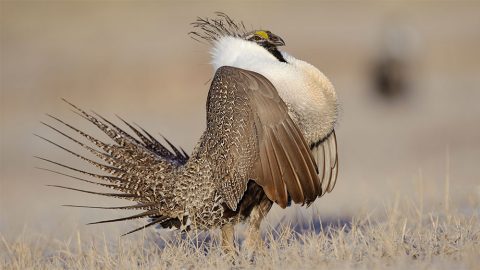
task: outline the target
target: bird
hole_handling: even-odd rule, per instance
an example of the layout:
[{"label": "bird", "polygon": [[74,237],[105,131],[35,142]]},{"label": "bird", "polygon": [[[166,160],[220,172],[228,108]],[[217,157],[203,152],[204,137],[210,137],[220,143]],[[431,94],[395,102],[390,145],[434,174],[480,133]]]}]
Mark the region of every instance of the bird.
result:
[{"label": "bird", "polygon": [[177,229],[181,231],[221,229],[221,246],[227,252],[234,250],[234,224],[247,223],[245,246],[252,250],[261,245],[260,224],[275,203],[283,209],[292,204],[309,206],[319,197],[333,190],[338,174],[338,155],[335,128],[338,116],[338,104],[336,92],[330,80],[314,66],[278,49],[286,44],[283,39],[269,30],[248,30],[242,21],[235,21],[223,12],[217,12],[214,17],[197,18],[189,35],[194,39],[211,45],[212,63],[214,71],[206,103],[206,128],[190,155],[164,137],[160,140],[136,124],[132,124],[117,116],[124,128],[95,112],[87,112],[64,98],[74,112],[93,124],[110,138],[107,143],[55,116],[47,114],[50,120],[42,124],[84,148],[94,156],[82,155],[44,136],[36,135],[104,172],[94,173],[43,157],[38,158],[62,169],[39,168],[47,171],[115,190],[115,192],[101,192],[60,185],[50,185],[58,188],[130,200],[133,205],[107,207],[82,205],[65,205],[72,207],[137,210],[141,213],[126,217],[89,223],[94,224],[148,218],[148,223],[127,233],[132,233],[154,225],[161,228]]}]

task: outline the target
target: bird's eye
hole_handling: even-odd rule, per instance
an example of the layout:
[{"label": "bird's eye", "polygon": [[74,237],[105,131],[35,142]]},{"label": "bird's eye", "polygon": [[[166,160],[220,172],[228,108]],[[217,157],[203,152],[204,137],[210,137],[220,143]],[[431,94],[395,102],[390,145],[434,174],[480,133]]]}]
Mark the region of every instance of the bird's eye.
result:
[{"label": "bird's eye", "polygon": [[262,38],[256,35],[255,34],[254,39],[255,41],[259,41],[263,39]]}]

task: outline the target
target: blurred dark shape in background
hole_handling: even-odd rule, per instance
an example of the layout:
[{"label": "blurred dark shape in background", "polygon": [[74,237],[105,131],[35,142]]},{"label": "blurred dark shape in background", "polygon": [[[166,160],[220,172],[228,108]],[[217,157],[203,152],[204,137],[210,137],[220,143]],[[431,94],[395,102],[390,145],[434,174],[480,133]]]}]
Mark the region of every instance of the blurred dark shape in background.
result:
[{"label": "blurred dark shape in background", "polygon": [[411,71],[413,63],[412,62],[417,43],[415,32],[413,29],[408,28],[407,24],[399,14],[395,14],[392,19],[390,15],[386,20],[385,24],[380,36],[378,53],[374,57],[371,71],[372,89],[375,95],[382,100],[392,102],[399,100],[403,100],[408,97],[409,93],[412,89],[411,85],[413,73]]},{"label": "blurred dark shape in background", "polygon": [[394,100],[405,97],[407,93],[408,89],[408,85],[406,76],[405,71],[405,66],[403,62],[399,59],[391,57],[386,56],[380,59],[377,64],[374,68],[372,75],[376,93],[382,98],[389,101]]}]

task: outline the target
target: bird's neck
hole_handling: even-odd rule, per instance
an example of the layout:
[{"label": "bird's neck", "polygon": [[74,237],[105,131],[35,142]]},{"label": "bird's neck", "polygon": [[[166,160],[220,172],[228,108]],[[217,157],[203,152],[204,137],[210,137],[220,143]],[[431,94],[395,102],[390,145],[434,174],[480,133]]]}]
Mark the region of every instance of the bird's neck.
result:
[{"label": "bird's neck", "polygon": [[[238,38],[226,36],[216,41],[212,50],[212,63],[215,70],[222,66],[231,66],[249,70],[252,70],[251,67],[265,64],[278,62],[277,57],[263,47],[255,43]],[[283,58],[277,49],[276,53]]]}]

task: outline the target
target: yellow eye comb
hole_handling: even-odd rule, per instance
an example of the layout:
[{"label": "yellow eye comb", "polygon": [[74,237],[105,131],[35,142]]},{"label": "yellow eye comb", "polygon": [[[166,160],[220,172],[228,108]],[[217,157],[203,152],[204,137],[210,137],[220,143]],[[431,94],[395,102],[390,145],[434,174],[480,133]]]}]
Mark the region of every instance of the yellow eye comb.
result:
[{"label": "yellow eye comb", "polygon": [[255,34],[262,37],[263,38],[267,40],[269,39],[269,35],[264,31],[256,31]]}]

